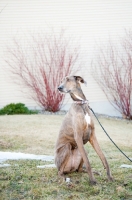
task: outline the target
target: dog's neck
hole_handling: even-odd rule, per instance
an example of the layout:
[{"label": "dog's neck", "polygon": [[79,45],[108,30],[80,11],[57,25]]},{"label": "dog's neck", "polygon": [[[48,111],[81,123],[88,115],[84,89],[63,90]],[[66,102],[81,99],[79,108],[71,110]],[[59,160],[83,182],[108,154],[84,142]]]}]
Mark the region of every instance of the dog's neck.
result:
[{"label": "dog's neck", "polygon": [[70,92],[70,95],[73,100],[74,101],[79,102],[77,103],[84,101],[85,103],[86,99],[86,98],[82,91],[83,90],[79,87],[76,88]]},{"label": "dog's neck", "polygon": [[88,104],[88,101],[83,93],[81,89],[81,87],[80,87],[78,88],[77,88],[71,91],[70,93],[71,97],[75,103],[81,106],[83,110],[85,115],[88,113],[90,115],[88,110],[88,106],[84,106]]}]

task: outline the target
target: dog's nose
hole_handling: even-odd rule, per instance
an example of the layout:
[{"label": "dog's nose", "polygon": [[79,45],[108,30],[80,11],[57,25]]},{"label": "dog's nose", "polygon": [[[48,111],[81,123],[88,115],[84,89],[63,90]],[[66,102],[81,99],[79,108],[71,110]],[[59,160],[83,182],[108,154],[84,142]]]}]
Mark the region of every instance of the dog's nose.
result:
[{"label": "dog's nose", "polygon": [[60,91],[64,90],[63,89],[63,86],[59,86],[58,89]]}]

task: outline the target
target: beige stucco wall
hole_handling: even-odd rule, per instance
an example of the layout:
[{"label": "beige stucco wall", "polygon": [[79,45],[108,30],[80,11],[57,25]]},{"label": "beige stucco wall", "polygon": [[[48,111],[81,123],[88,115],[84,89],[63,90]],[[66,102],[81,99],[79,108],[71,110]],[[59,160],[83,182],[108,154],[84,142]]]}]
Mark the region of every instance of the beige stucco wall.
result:
[{"label": "beige stucco wall", "polygon": [[[105,96],[99,87],[93,79],[90,73],[90,63],[92,58],[94,58],[93,51],[96,43],[104,42],[105,43],[110,36],[117,43],[119,35],[123,35],[124,28],[130,28],[132,19],[132,4],[131,0],[117,0],[113,1],[97,0],[89,0],[91,1],[84,0],[80,1],[74,0],[51,0],[47,1],[39,0],[0,0],[0,11],[1,9],[0,18],[0,107],[2,107],[9,103],[14,102],[21,102],[25,103],[29,107],[34,109],[37,105],[32,99],[28,99],[21,90],[26,90],[15,84],[14,83],[7,68],[7,63],[4,61],[8,58],[7,49],[7,45],[11,46],[11,42],[13,37],[18,37],[26,40],[26,34],[30,32],[36,32],[40,30],[45,31],[49,27],[53,27],[56,32],[60,30],[62,26],[67,29],[68,34],[73,36],[73,38],[79,38],[81,49],[82,68],[78,74],[83,76],[87,83],[87,87],[82,86],[87,98],[93,106],[97,112],[103,112],[105,113],[114,112],[114,109],[110,107],[108,102]],[[66,94],[66,101],[69,97]],[[69,99],[69,105],[71,102]]]}]

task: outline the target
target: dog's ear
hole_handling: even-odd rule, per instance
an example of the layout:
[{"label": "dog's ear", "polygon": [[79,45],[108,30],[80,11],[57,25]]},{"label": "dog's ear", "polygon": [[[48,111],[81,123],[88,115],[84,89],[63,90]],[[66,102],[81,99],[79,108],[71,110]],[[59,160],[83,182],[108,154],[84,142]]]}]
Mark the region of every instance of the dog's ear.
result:
[{"label": "dog's ear", "polygon": [[87,84],[87,83],[82,77],[78,76],[74,76],[75,80],[79,82],[84,83],[86,86]]}]

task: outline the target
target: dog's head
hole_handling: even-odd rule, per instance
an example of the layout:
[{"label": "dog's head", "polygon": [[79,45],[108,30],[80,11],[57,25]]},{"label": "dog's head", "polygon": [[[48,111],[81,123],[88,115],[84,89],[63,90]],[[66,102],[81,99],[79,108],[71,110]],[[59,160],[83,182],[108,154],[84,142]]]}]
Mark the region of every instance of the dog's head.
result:
[{"label": "dog's head", "polygon": [[78,76],[68,76],[64,78],[61,83],[59,87],[58,88],[59,91],[63,93],[69,93],[73,91],[74,90],[76,89],[74,88],[79,88],[80,87],[80,83],[85,83],[86,85],[86,83],[82,77]]}]

